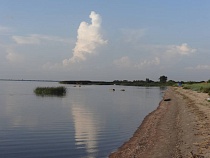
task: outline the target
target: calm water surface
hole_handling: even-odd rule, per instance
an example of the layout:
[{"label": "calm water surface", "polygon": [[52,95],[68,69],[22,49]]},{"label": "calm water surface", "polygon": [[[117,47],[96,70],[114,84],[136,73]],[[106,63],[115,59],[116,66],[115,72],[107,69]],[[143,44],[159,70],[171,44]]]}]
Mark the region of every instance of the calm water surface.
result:
[{"label": "calm water surface", "polygon": [[[36,96],[32,91],[38,86],[58,86],[58,83],[30,82],[14,82],[0,81],[0,157],[5,158],[43,158],[47,157],[64,158],[102,158],[106,157],[113,151],[117,149],[120,145],[131,137],[142,121],[145,116],[156,108],[162,97],[162,90],[159,88],[130,87],[114,86],[87,86],[75,87],[72,85],[64,85],[67,89],[67,94],[63,97],[44,97]],[[116,89],[116,92],[111,91],[112,87]],[[124,88],[126,91],[119,91]]]}]

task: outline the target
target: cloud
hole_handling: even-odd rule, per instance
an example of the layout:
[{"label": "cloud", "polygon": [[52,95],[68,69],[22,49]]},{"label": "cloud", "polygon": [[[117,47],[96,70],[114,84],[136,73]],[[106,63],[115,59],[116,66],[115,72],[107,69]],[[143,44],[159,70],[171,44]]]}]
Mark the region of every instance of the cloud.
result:
[{"label": "cloud", "polygon": [[[134,60],[131,59],[129,55],[125,56],[122,57],[113,61],[114,65],[119,68],[140,69],[156,68],[163,69],[176,66],[178,64],[182,61],[183,61],[186,55],[190,55],[197,51],[196,49],[192,48],[185,43],[178,45],[144,45],[140,46],[139,53],[137,54],[136,55]],[[197,68],[203,69],[208,67],[207,66],[201,66]]]},{"label": "cloud", "polygon": [[8,49],[7,52],[6,58],[9,62],[14,63],[19,63],[23,61],[24,59],[25,58],[21,55],[15,52],[11,49]]},{"label": "cloud", "polygon": [[8,34],[13,31],[11,28],[3,26],[0,26],[0,33],[1,35],[4,34],[2,35]]},{"label": "cloud", "polygon": [[48,41],[61,42],[65,43],[69,43],[70,41],[71,40],[61,38],[56,36],[41,35],[39,34],[30,34],[32,35],[24,36],[12,36],[12,39],[18,44],[38,44],[42,43],[43,40]]},{"label": "cloud", "polygon": [[89,16],[91,19],[91,24],[89,24],[85,22],[81,22],[77,32],[78,33],[77,38],[77,40],[75,48],[73,50],[73,56],[69,59],[67,59],[63,60],[63,65],[65,66],[69,64],[86,60],[88,54],[89,55],[94,54],[97,48],[107,43],[102,37],[101,30],[101,20],[102,22],[100,15],[95,13],[93,10]]},{"label": "cloud", "polygon": [[122,31],[124,41],[129,43],[132,42],[139,42],[140,39],[145,35],[146,29],[121,29],[121,33]]},{"label": "cloud", "polygon": [[113,64],[114,63],[117,67],[130,67],[131,65],[131,59],[130,61],[129,57],[125,56],[123,57],[122,57],[119,59],[114,60]]},{"label": "cloud", "polygon": [[168,48],[166,52],[166,53],[170,55],[170,54],[173,55],[173,54],[176,55],[176,54],[183,55],[189,55],[197,51],[197,50],[190,47],[189,47],[187,43],[184,43],[180,45],[174,45],[168,46]]},{"label": "cloud", "polygon": [[152,60],[145,60],[141,62],[140,63],[135,65],[136,68],[141,69],[146,67],[155,66],[159,65],[160,63],[160,59],[158,57],[154,57],[156,58]]},{"label": "cloud", "polygon": [[10,28],[2,26],[0,26],[0,32],[5,32],[10,31]]},{"label": "cloud", "polygon": [[42,66],[43,70],[49,71],[50,70],[57,70],[61,71],[62,66],[63,65],[59,63],[53,64],[49,62],[48,62]]},{"label": "cloud", "polygon": [[195,67],[188,67],[185,69],[190,70],[210,70],[210,65],[198,65]]},{"label": "cloud", "polygon": [[160,64],[160,59],[157,57],[153,58],[155,59],[149,60],[145,60],[138,62],[132,61],[129,57],[125,56],[123,57],[119,58],[121,59],[114,60],[113,64],[114,62],[114,65],[118,66],[116,67],[125,68],[131,68],[140,69],[149,67],[154,66],[156,66]]},{"label": "cloud", "polygon": [[24,36],[12,36],[12,39],[18,44],[39,44],[40,43],[40,39],[36,37],[35,37],[32,35],[26,37]]}]

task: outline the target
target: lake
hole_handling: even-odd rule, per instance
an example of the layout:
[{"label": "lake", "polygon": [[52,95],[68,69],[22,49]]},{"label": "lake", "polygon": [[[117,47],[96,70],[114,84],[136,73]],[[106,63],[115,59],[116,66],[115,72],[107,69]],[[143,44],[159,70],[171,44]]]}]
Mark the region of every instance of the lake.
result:
[{"label": "lake", "polygon": [[[5,158],[43,158],[48,157],[53,158],[104,158],[119,147],[132,136],[143,120],[146,115],[157,108],[164,92],[160,88],[130,87],[112,85],[106,86],[99,86],[95,85],[87,86],[61,85],[67,87],[67,93],[64,97],[48,96],[44,97],[34,95],[33,90],[38,86],[62,86],[54,82],[42,82],[0,81],[0,157]],[[120,90],[125,88],[125,92]],[[116,91],[112,91],[113,87]]]}]

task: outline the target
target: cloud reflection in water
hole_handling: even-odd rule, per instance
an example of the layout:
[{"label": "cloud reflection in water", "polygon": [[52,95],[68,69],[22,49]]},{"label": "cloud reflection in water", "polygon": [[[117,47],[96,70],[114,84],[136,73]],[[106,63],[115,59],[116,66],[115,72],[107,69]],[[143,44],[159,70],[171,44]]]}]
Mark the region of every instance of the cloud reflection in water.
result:
[{"label": "cloud reflection in water", "polygon": [[86,150],[89,154],[93,154],[97,152],[98,149],[97,144],[97,132],[99,127],[97,122],[94,118],[93,114],[90,110],[83,106],[78,104],[73,104],[72,107],[72,111],[74,123],[75,129],[75,139],[77,148],[83,148],[85,145]]}]

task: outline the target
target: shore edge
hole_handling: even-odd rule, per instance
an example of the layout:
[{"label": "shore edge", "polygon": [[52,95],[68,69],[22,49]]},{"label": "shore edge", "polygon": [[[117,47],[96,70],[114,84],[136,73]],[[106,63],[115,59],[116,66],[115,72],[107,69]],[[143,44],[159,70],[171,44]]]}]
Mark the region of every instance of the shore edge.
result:
[{"label": "shore edge", "polygon": [[138,158],[142,157],[145,158],[178,157],[176,158],[187,157],[199,156],[202,158],[206,157],[210,157],[210,116],[210,103],[205,100],[208,94],[203,94],[199,93],[189,90],[185,90],[181,88],[177,88],[169,87],[165,92],[163,98],[160,102],[158,107],[153,111],[146,116],[140,125],[131,138],[115,151],[109,155],[109,158]]}]

